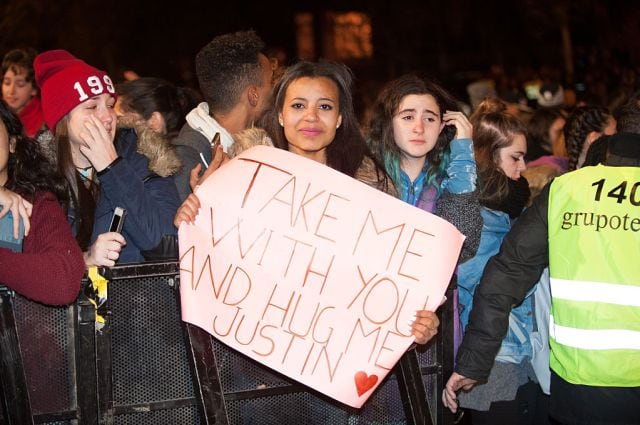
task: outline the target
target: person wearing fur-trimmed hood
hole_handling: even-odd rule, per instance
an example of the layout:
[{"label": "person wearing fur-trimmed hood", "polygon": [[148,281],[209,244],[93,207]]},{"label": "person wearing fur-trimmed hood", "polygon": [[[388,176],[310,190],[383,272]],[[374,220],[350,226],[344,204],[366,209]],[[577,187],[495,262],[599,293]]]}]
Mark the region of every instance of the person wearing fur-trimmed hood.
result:
[{"label": "person wearing fur-trimmed hood", "polygon": [[[161,174],[170,174],[170,168],[158,174],[161,168],[155,164],[150,170],[150,160],[138,151],[144,149],[146,137],[138,138],[134,129],[123,129],[116,134],[116,116],[113,109],[117,98],[112,81],[106,73],[89,65],[63,50],[54,50],[39,54],[34,63],[37,83],[41,86],[43,110],[47,126],[53,132],[57,155],[58,172],[67,180],[70,201],[67,206],[67,215],[77,241],[83,250],[86,266],[114,266],[117,260],[121,263],[139,262],[144,260],[143,252],[156,248],[165,235],[176,235],[176,230],[171,220],[180,202],[172,179]],[[115,207],[122,207],[127,211],[122,234],[108,231]]]}]

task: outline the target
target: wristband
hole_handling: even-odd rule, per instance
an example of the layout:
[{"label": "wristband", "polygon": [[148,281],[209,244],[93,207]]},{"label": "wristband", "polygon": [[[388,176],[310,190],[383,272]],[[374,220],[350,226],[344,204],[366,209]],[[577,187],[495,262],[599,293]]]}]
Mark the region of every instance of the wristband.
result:
[{"label": "wristband", "polygon": [[119,156],[114,160],[106,167],[102,170],[97,172],[98,177],[102,176],[103,175],[109,171],[112,167],[120,161],[122,160],[122,157]]}]

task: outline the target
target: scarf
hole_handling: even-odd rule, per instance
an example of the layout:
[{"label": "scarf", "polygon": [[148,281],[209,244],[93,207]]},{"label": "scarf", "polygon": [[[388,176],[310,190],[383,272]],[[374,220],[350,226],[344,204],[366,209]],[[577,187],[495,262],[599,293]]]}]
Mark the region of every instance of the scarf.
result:
[{"label": "scarf", "polygon": [[530,191],[528,183],[524,177],[520,177],[517,181],[507,178],[508,186],[508,195],[503,199],[499,201],[489,202],[483,202],[484,206],[489,208],[507,213],[511,219],[515,219],[521,214],[529,199],[530,195]]},{"label": "scarf", "polygon": [[34,95],[20,113],[19,117],[23,125],[24,130],[28,137],[33,138],[36,134],[44,125],[44,118],[42,110],[40,98]]},{"label": "scarf", "polygon": [[209,108],[207,102],[203,102],[187,114],[186,120],[190,127],[202,134],[207,140],[212,141],[216,133],[220,133],[220,143],[226,153],[234,141],[230,133],[218,123],[209,113]]}]

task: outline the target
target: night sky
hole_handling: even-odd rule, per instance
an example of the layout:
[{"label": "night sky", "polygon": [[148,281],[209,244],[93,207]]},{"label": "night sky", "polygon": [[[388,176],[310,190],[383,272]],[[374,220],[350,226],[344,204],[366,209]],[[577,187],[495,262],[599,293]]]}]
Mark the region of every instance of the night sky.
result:
[{"label": "night sky", "polygon": [[[385,80],[407,72],[415,72],[435,77],[452,88],[488,74],[492,65],[500,65],[509,74],[515,75],[527,69],[550,73],[551,77],[571,83],[581,79],[586,69],[595,67],[637,66],[640,61],[640,7],[632,2],[570,1],[434,0],[332,1],[236,1],[230,2],[183,0],[169,3],[152,0],[86,0],[76,1],[0,0],[0,55],[14,47],[30,45],[41,51],[53,48],[65,48],[93,65],[106,69],[118,80],[125,69],[133,69],[142,75],[163,77],[182,85],[194,85],[193,58],[200,48],[218,34],[245,29],[255,29],[269,46],[282,49],[290,62],[297,58],[295,13],[310,12],[314,18],[316,36],[320,39],[327,11],[359,11],[371,16],[374,55],[371,59],[350,63],[359,80]],[[567,76],[563,56],[561,32],[564,24],[571,38],[575,76]]]}]

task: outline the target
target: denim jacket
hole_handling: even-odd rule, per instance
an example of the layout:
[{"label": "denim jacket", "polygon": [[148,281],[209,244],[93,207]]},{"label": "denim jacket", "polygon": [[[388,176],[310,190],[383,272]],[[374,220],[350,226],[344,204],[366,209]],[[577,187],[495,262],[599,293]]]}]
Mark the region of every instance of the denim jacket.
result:
[{"label": "denim jacket", "polygon": [[[474,191],[476,187],[476,166],[474,157],[472,139],[464,138],[466,139],[456,139],[451,142],[449,146],[450,150],[450,162],[446,170],[447,174],[441,184],[442,190],[447,190],[454,194],[469,193]],[[435,203],[437,200],[437,193],[434,188],[424,188],[425,180],[428,168],[426,166],[412,183],[408,176],[401,170],[401,180],[400,194],[401,200],[426,210],[433,213],[435,210]],[[427,201],[431,201],[429,206],[418,205],[419,201],[424,201],[426,197]],[[424,194],[423,191],[428,192]]]},{"label": "denim jacket", "polygon": [[[460,319],[464,330],[466,330],[473,303],[473,296],[482,276],[487,261],[499,251],[503,238],[510,231],[511,223],[508,214],[483,207],[481,213],[484,222],[479,247],[475,257],[458,266],[458,280],[460,311]],[[532,299],[532,291],[530,291],[522,303],[512,309],[509,319],[509,328],[507,334],[503,340],[496,360],[505,363],[521,363],[532,356],[532,348],[530,336],[534,328],[533,306]]]}]

